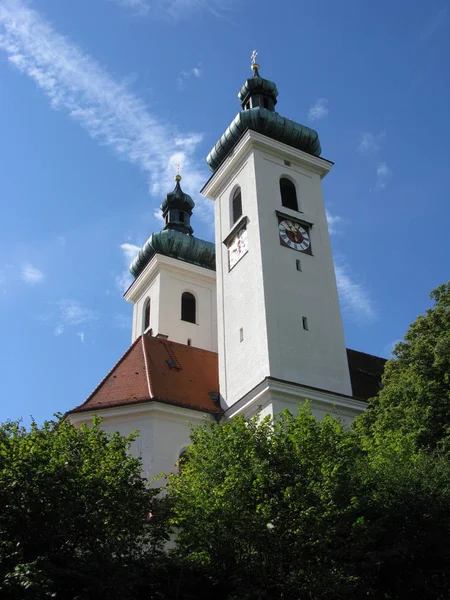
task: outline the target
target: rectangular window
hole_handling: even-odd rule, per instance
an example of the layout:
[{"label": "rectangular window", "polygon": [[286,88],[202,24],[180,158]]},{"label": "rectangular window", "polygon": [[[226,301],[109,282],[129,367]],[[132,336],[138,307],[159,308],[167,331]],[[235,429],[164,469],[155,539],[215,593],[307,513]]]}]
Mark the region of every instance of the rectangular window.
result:
[{"label": "rectangular window", "polygon": [[302,271],[301,263],[300,259],[296,259],[296,267],[297,271]]},{"label": "rectangular window", "polygon": [[308,330],[308,324],[307,317],[302,317],[302,321],[303,327],[304,330]]},{"label": "rectangular window", "polygon": [[243,328],[240,328],[240,342],[243,342],[244,338],[244,335]]},{"label": "rectangular window", "polygon": [[187,345],[190,346],[192,345],[192,341],[189,337],[187,340]]},{"label": "rectangular window", "polygon": [[291,166],[291,162],[288,160],[284,160],[284,164],[289,167]]}]

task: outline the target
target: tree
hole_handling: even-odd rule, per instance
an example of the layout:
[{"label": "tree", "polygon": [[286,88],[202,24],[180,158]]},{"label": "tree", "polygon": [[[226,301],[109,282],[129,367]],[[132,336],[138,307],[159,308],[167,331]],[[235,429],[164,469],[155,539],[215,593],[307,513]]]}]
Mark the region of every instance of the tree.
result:
[{"label": "tree", "polygon": [[411,456],[405,446],[392,447],[376,456],[361,448],[358,435],[329,416],[319,423],[304,407],[295,418],[286,411],[274,421],[238,418],[224,425],[209,424],[192,432],[192,445],[188,448],[179,473],[169,479],[168,490],[173,505],[174,521],[180,528],[176,553],[190,574],[202,575],[214,588],[213,596],[229,600],[278,599],[404,599],[418,597],[431,600],[447,598],[450,590],[450,473],[446,460],[433,460],[426,454]]},{"label": "tree", "polygon": [[131,457],[128,451],[133,438],[107,434],[100,429],[100,419],[94,419],[91,427],[83,426],[79,430],[61,417],[40,426],[33,422],[29,431],[18,423],[10,422],[0,426],[0,597],[15,599],[40,599],[50,597],[65,599],[118,598],[137,598],[142,587],[147,590],[146,598],[151,598],[149,586],[141,577],[148,564],[148,557],[157,555],[166,533],[156,514],[149,522],[149,513],[155,512],[154,492],[141,476],[140,460]]},{"label": "tree", "polygon": [[369,409],[357,421],[357,429],[365,438],[366,444],[370,446],[385,446],[391,440],[409,438],[416,449],[433,450],[437,449],[448,455],[450,451],[450,282],[435,289],[430,294],[435,303],[424,315],[419,316],[406,333],[404,340],[396,345],[394,352],[395,359],[387,362],[383,382],[383,388],[375,399],[371,401]]}]

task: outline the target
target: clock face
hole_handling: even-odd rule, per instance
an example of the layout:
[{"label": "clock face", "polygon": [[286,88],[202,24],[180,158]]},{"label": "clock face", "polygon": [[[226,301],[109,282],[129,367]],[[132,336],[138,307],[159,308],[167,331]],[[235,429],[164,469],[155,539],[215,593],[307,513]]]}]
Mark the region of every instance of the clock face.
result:
[{"label": "clock face", "polygon": [[236,234],[233,238],[228,246],[229,267],[230,271],[245,254],[248,250],[247,243],[247,229],[243,226]]},{"label": "clock face", "polygon": [[288,219],[279,219],[279,229],[280,243],[295,250],[311,254],[311,246],[309,232],[307,227],[295,221]]}]

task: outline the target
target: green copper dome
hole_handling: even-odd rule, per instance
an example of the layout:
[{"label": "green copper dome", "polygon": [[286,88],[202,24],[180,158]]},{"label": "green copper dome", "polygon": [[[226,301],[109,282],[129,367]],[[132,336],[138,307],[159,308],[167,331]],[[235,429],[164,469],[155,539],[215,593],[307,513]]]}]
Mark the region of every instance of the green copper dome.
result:
[{"label": "green copper dome", "polygon": [[195,204],[191,197],[182,191],[180,183],[182,177],[178,174],[175,178],[176,184],[174,190],[167,194],[161,206],[162,214],[166,225],[163,230],[152,234],[131,264],[130,271],[136,279],[156,254],[160,254],[212,270],[216,269],[215,258],[215,247],[213,243],[196,238],[192,235],[193,231],[190,225],[190,220]]},{"label": "green copper dome", "polygon": [[275,83],[263,78],[259,74],[259,67],[255,62],[252,66],[255,75],[245,82],[238,95],[242,108],[233,121],[208,155],[206,160],[210,169],[214,172],[220,165],[247,129],[254,131],[314,156],[320,156],[321,148],[318,133],[314,130],[282,116],[274,110],[277,102],[278,91]]},{"label": "green copper dome", "polygon": [[199,239],[195,237],[179,231],[166,229],[152,234],[130,266],[130,270],[133,276],[137,278],[154,256],[156,254],[160,254],[212,270],[216,269],[215,258],[215,247],[214,243]]},{"label": "green copper dome", "polygon": [[181,177],[179,174],[175,178],[176,184],[174,190],[166,195],[166,197],[160,207],[165,224],[165,229],[173,229],[188,234],[192,234],[193,230],[190,224],[190,219],[195,204],[190,195],[183,192],[180,185]]},{"label": "green copper dome", "polygon": [[269,80],[262,78],[258,75],[255,76],[246,80],[239,93],[238,97],[243,107],[250,96],[258,92],[271,97],[275,105],[277,101],[278,91],[275,83]]},{"label": "green copper dome", "polygon": [[225,158],[247,129],[249,129],[312,155],[320,157],[321,149],[318,133],[314,130],[286,118],[276,112],[260,107],[240,111],[233,121],[208,155],[206,160],[209,167],[213,172],[217,169]]},{"label": "green copper dome", "polygon": [[195,205],[194,201],[192,200],[191,196],[182,191],[180,184],[181,176],[177,175],[175,179],[176,179],[176,183],[175,188],[172,192],[168,193],[165,198],[161,205],[161,209],[163,213],[167,210],[171,208],[182,210],[191,214]]}]

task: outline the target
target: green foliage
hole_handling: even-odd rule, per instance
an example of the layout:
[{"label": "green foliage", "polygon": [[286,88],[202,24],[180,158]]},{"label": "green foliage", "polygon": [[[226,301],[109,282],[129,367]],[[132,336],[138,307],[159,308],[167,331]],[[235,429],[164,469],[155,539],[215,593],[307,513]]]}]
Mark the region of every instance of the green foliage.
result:
[{"label": "green foliage", "polygon": [[14,422],[2,424],[0,431],[0,597],[13,599],[70,598],[136,598],[141,581],[142,565],[159,551],[164,535],[157,514],[147,526],[149,513],[155,511],[154,493],[142,478],[140,461],[130,456],[128,450],[132,439],[104,433],[100,428],[100,420],[95,419],[91,427],[76,428],[59,417],[39,427],[33,422],[29,431]]},{"label": "green foliage", "polygon": [[446,460],[433,460],[425,454],[411,457],[404,446],[392,447],[376,456],[361,449],[358,436],[330,417],[319,423],[304,407],[295,418],[286,411],[275,422],[238,419],[224,425],[207,425],[192,432],[192,443],[181,465],[181,473],[170,478],[168,487],[173,506],[174,520],[180,527],[177,554],[189,574],[202,575],[213,587],[215,598],[248,600],[268,598],[300,599],[372,599],[447,598],[450,578],[450,474]]},{"label": "green foliage", "polygon": [[399,343],[394,350],[395,359],[387,363],[383,380],[383,387],[376,399],[372,400],[370,407],[358,421],[356,425],[358,430],[365,438],[366,444],[372,447],[376,445],[381,447],[400,440],[403,444],[407,438],[414,448],[429,450],[438,449],[449,455],[450,445],[450,282],[432,291],[430,296],[434,301],[433,307],[426,311],[425,316],[419,316],[406,334],[404,341]]}]

